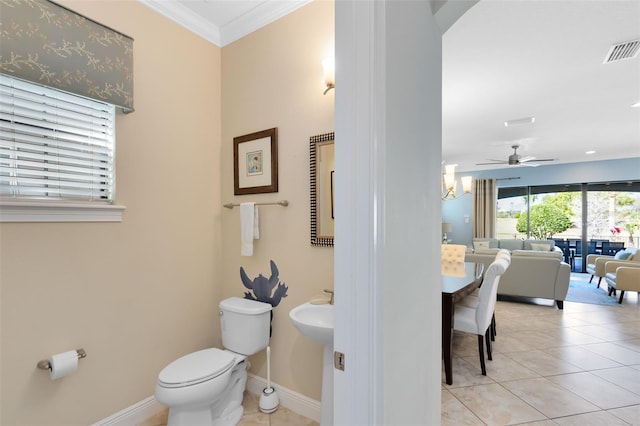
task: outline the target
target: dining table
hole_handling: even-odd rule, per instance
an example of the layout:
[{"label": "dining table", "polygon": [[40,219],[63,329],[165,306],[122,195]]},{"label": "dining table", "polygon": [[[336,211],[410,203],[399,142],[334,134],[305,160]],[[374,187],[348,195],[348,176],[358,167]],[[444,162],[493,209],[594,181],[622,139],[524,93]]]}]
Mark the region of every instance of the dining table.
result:
[{"label": "dining table", "polygon": [[454,321],[455,303],[471,293],[481,285],[484,266],[482,263],[469,262],[462,262],[450,263],[442,262],[441,274],[442,280],[442,352],[445,369],[446,383],[451,386],[453,382],[452,361],[452,346]]}]

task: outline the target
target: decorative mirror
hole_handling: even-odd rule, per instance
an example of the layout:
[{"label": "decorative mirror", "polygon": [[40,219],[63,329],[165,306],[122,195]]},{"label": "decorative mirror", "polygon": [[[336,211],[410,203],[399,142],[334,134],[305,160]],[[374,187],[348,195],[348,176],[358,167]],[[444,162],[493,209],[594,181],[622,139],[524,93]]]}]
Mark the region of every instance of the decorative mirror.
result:
[{"label": "decorative mirror", "polygon": [[310,137],[310,204],[311,245],[330,247],[334,246],[334,195],[335,175],[334,136],[334,132],[314,136]]}]

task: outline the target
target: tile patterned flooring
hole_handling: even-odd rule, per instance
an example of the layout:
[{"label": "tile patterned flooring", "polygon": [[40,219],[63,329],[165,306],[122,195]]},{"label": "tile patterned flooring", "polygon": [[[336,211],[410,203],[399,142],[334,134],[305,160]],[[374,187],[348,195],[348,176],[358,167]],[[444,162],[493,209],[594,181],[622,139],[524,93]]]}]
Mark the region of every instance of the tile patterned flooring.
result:
[{"label": "tile patterned flooring", "polygon": [[[477,348],[477,337],[454,333],[453,385],[442,384],[442,425],[582,425],[640,425],[640,303],[637,293],[626,292],[622,305],[609,306],[564,302],[564,310],[559,310],[548,300],[530,300],[526,302],[499,301],[496,308],[497,334],[493,347],[493,361],[487,361],[487,376],[481,376]],[[574,278],[589,280],[589,275],[574,274]]]},{"label": "tile patterned flooring", "polygon": [[312,420],[304,417],[292,411],[281,406],[273,413],[267,414],[260,412],[259,407],[259,396],[245,391],[245,397],[243,403],[245,409],[244,414],[237,426],[295,426],[318,426],[318,422]]},{"label": "tile patterned flooring", "polygon": [[[244,411],[243,416],[237,426],[318,426],[318,422],[312,420],[302,416],[284,407],[280,406],[274,413],[268,414],[262,413],[259,409],[259,395],[255,395],[246,391],[243,402]],[[138,426],[166,426],[168,411],[166,410],[137,425]]]},{"label": "tile patterned flooring", "polygon": [[[565,302],[563,310],[558,310],[550,300],[499,301],[496,308],[497,334],[493,347],[493,361],[487,361],[487,376],[481,376],[477,348],[477,337],[455,332],[454,336],[453,385],[446,385],[442,374],[442,426],[482,425],[580,426],[599,425],[607,426],[628,425],[640,426],[640,301],[637,293],[626,292],[622,306],[607,306]],[[244,401],[245,413],[238,426],[268,425],[273,426],[305,426],[319,424],[282,407],[270,415],[261,413],[258,408],[258,396],[247,393]],[[150,423],[144,422],[146,426],[163,424],[161,416],[159,422]],[[581,280],[590,277],[582,275]]]}]

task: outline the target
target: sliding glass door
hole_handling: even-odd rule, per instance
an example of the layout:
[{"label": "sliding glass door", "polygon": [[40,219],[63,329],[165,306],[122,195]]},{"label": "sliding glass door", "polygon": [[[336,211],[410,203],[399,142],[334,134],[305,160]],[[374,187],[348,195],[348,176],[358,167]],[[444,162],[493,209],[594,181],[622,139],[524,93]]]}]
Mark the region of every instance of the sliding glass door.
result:
[{"label": "sliding glass door", "polygon": [[501,188],[498,189],[497,220],[497,238],[517,238],[554,239],[557,246],[563,249],[564,260],[572,265],[572,270],[584,272],[586,255],[592,253],[613,254],[626,247],[640,245],[640,181],[597,183]]}]

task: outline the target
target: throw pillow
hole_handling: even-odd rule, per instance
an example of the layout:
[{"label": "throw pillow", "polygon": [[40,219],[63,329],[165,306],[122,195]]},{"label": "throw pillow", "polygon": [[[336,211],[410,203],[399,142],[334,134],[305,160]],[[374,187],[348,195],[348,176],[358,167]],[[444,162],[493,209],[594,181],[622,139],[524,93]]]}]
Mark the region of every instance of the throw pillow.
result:
[{"label": "throw pillow", "polygon": [[628,260],[631,256],[631,254],[632,253],[621,250],[622,251],[617,252],[614,257],[617,260]]},{"label": "throw pillow", "polygon": [[474,241],[473,244],[474,250],[483,249],[488,249],[489,247],[489,241]]},{"label": "throw pillow", "polygon": [[533,251],[550,251],[550,246],[549,244],[541,243],[531,243],[531,247]]}]

